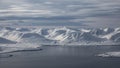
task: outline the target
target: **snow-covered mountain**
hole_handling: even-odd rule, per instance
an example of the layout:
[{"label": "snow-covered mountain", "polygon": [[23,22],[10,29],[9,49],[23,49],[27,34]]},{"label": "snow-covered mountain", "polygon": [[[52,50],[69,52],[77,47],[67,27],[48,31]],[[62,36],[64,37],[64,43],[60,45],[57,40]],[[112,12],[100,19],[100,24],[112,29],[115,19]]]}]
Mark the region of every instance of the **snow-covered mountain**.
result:
[{"label": "snow-covered mountain", "polygon": [[74,28],[63,27],[49,28],[37,28],[39,27],[33,28],[21,28],[5,27],[0,27],[0,53],[12,52],[28,50],[39,50],[41,45],[120,45],[120,28],[100,28],[94,29]]},{"label": "snow-covered mountain", "polygon": [[76,29],[64,27],[48,28],[20,28],[4,27],[3,26],[0,30],[0,43],[5,44],[12,42],[12,43],[15,42],[20,43],[25,42],[30,43],[34,43],[46,45],[46,44],[49,45],[64,45],[62,44],[67,45],[71,44],[82,45],[89,45],[93,44],[100,45],[106,44],[110,45],[114,44],[116,45],[120,44],[120,28],[105,28],[89,29],[85,29],[81,28],[77,29],[76,27]]}]

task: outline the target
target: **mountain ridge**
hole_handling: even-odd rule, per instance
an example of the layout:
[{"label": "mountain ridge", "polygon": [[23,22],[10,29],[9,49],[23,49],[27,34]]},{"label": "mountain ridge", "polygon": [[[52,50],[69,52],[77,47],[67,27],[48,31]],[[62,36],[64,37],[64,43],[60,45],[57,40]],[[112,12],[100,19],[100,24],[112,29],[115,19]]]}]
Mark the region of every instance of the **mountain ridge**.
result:
[{"label": "mountain ridge", "polygon": [[[120,30],[119,26],[118,28],[105,28],[89,29],[79,28],[79,29],[64,27],[58,28],[60,27],[50,28],[33,28],[35,29],[31,28],[32,29],[28,28],[17,28],[7,27],[3,27],[2,29],[1,27],[0,33],[0,37],[10,41],[19,42],[23,42],[23,40],[25,41],[29,40],[28,42],[28,44],[30,40],[31,43],[36,43],[36,42],[40,44],[52,44],[50,43],[55,44],[60,44],[60,45],[64,44],[68,45],[66,44],[74,44],[74,43],[83,45],[86,44],[92,44],[92,43],[104,45],[102,44],[108,44],[105,42],[111,42],[111,44],[119,44],[120,40]],[[0,43],[2,43],[1,41]],[[83,43],[85,44],[82,44]]]}]

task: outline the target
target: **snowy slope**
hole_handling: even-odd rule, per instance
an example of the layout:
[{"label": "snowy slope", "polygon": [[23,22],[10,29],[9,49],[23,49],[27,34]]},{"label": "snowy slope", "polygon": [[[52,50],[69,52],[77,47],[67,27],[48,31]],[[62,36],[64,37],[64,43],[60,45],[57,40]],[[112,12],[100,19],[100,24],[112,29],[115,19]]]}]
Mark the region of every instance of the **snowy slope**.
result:
[{"label": "snowy slope", "polygon": [[10,41],[19,42],[23,42],[25,41],[33,43],[46,44],[44,43],[48,44],[52,43],[53,44],[73,44],[75,43],[79,45],[79,44],[81,45],[85,45],[81,43],[89,44],[87,45],[94,43],[97,45],[97,44],[102,45],[105,43],[106,45],[107,43],[105,42],[110,42],[112,44],[119,44],[120,40],[120,28],[107,28],[91,29],[82,29],[84,28],[79,29],[63,27],[59,28],[60,27],[52,28],[36,28],[32,29],[28,28],[15,28],[7,27],[3,27],[2,29],[1,27],[0,33],[0,37],[4,39],[6,39]]},{"label": "snowy slope", "polygon": [[16,42],[3,38],[0,37],[0,43],[3,44],[15,44]]}]

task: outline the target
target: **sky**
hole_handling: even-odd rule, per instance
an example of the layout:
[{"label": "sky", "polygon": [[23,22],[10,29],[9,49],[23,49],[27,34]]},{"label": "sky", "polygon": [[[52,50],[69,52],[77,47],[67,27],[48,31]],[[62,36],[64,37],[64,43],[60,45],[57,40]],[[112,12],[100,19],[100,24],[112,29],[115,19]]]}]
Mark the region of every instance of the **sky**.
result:
[{"label": "sky", "polygon": [[119,27],[120,25],[120,0],[0,0],[0,25],[16,25],[25,26],[23,25],[30,26],[77,26],[94,27]]}]

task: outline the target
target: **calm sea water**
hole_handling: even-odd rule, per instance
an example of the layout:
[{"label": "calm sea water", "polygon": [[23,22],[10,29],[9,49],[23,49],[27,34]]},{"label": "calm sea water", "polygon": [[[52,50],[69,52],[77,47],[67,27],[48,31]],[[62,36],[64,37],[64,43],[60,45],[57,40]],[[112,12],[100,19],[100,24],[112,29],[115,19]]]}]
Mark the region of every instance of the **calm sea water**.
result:
[{"label": "calm sea water", "polygon": [[78,46],[80,47],[76,46],[74,47],[72,46],[43,46],[42,49],[44,50],[39,51],[35,51],[21,52],[9,53],[13,55],[12,57],[6,58],[0,58],[0,68],[120,68],[120,58],[104,58],[95,56],[96,54],[112,51],[120,51],[120,46]]}]

